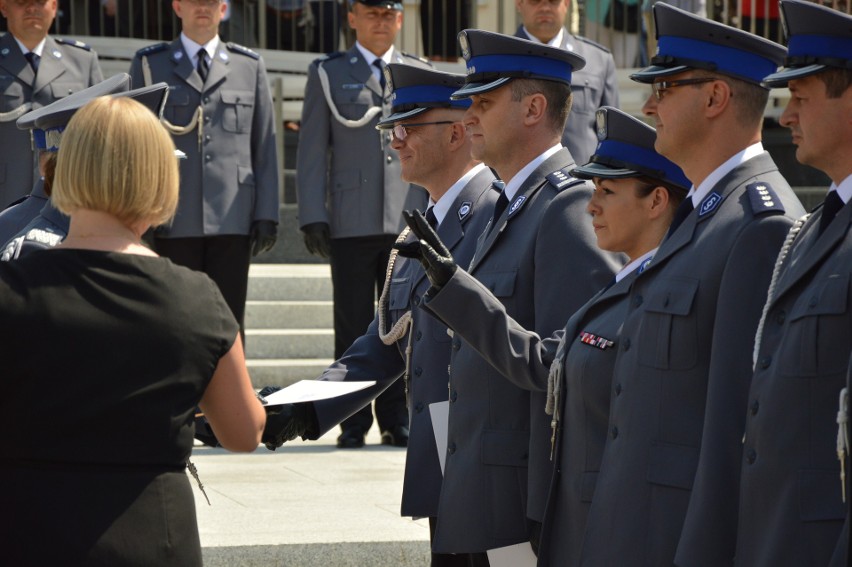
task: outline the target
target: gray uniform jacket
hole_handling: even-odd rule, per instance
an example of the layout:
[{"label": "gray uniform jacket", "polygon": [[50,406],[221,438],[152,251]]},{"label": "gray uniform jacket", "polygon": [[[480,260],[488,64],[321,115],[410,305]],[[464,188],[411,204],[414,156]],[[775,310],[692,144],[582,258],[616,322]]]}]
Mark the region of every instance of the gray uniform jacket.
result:
[{"label": "gray uniform jacket", "polygon": [[[514,384],[496,370],[483,355],[458,335],[452,339],[448,449],[433,549],[437,553],[479,552],[529,540],[527,517],[541,521],[550,477],[549,446],[549,417],[544,413],[545,385],[532,383]],[[468,272],[499,299],[506,311],[522,327],[547,337],[563,326],[568,317],[612,277],[617,264],[597,248],[590,217],[585,211],[592,187],[564,173],[575,166],[569,152],[563,148],[535,169],[493,227],[482,234]],[[473,282],[459,269],[450,282],[425,304],[440,317],[467,317],[467,326],[480,324],[466,302],[457,300],[453,288]],[[460,297],[468,297],[462,288]]]},{"label": "gray uniform jacket", "polygon": [[816,211],[802,228],[782,266],[769,303],[748,400],[742,467],[736,564],[745,566],[828,565],[841,531],[845,510],[841,497],[840,468],[836,451],[838,396],[846,381],[852,338],[852,219],[852,204],[842,208],[822,235],[817,236],[822,210]]},{"label": "gray uniform jacket", "polygon": [[634,280],[614,371],[609,432],[583,544],[582,564],[590,566],[661,565],[730,565],[733,560],[741,442],[754,336],[775,259],[788,230],[803,209],[769,155],[764,152],[727,173],[673,234],[663,242],[650,265]]},{"label": "gray uniform jacket", "polygon": [[173,136],[177,147],[188,156],[180,162],[180,197],[177,212],[171,225],[157,228],[156,236],[162,238],[197,237],[220,235],[249,235],[252,221],[269,220],[277,223],[279,218],[279,177],[271,96],[264,63],[258,54],[242,46],[221,42],[211,63],[206,83],[199,76],[179,38],[170,44],[162,43],[139,50],[132,62],[130,72],[134,86],[146,84],[143,69],[143,57],[147,58],[151,74],[151,83],[166,82],[170,87],[163,115],[164,119],[178,127],[190,124],[200,105],[204,111],[201,123],[186,134]]},{"label": "gray uniform jacket", "polygon": [[55,208],[49,199],[44,205],[39,214],[8,242],[0,252],[0,261],[10,261],[24,256],[34,251],[53,247],[60,243],[67,235],[70,223],[70,218]]},{"label": "gray uniform jacket", "polygon": [[[617,79],[613,56],[607,48],[585,37],[572,35],[563,27],[563,39],[561,47],[581,55],[586,61],[586,65],[578,71],[572,71],[571,87],[573,98],[572,106],[562,139],[562,144],[567,147],[578,164],[583,164],[587,162],[596,148],[598,141],[595,131],[595,112],[602,106],[618,107],[619,101]],[[520,25],[514,36],[526,39],[530,38]]]},{"label": "gray uniform jacket", "polygon": [[[418,307],[429,283],[419,262],[397,256],[389,289],[388,308],[390,319],[386,324],[385,332],[393,326],[405,312],[412,311],[412,324],[407,333],[389,347],[379,339],[379,320],[375,318],[364,335],[358,338],[342,357],[323,373],[320,380],[341,381],[378,380],[377,386],[348,395],[314,403],[321,435],[369,403],[405,371],[407,346],[411,343],[410,376],[407,386],[410,428],[403,488],[401,515],[417,517],[436,517],[442,478],[428,404],[448,400],[447,369],[450,358],[450,338],[444,325],[433,316]],[[467,263],[472,258],[478,236],[492,217],[493,207],[499,194],[491,185],[494,177],[488,168],[474,177],[461,191],[438,229],[438,234],[456,259]]]},{"label": "gray uniform jacket", "polygon": [[[398,155],[391,147],[391,131],[376,131],[378,120],[390,110],[390,96],[386,95],[357,47],[353,46],[349,51],[331,54],[316,60],[309,67],[302,113],[296,177],[300,226],[316,223],[329,223],[332,238],[346,238],[399,233],[403,226],[402,209],[425,209],[427,196],[424,190],[401,181]],[[321,86],[318,69],[321,65],[327,74],[331,97],[341,118],[349,120],[360,120],[370,107],[381,107],[383,111],[361,127],[348,127],[333,116]],[[393,62],[427,68],[432,66],[423,60],[394,50]]]},{"label": "gray uniform jacket", "polygon": [[[464,272],[460,272],[448,292],[453,294],[456,303],[470,306],[462,312],[448,310],[440,314],[460,336],[503,375],[520,384],[546,385],[551,365],[557,359],[562,368],[562,390],[558,404],[560,418],[551,470],[552,474],[540,541],[538,565],[577,565],[586,522],[586,517],[593,493],[607,434],[612,372],[619,343],[618,336],[626,313],[629,288],[636,272],[600,292],[571,316],[565,328],[544,339],[535,333],[524,329],[508,315],[499,300],[483,285]],[[583,339],[580,333],[590,333],[599,340]]]},{"label": "gray uniform jacket", "polygon": [[102,81],[103,77],[96,53],[87,46],[79,42],[47,36],[37,74],[31,68],[10,32],[0,37],[0,148],[0,207],[4,207],[27,194],[39,176],[29,132],[16,128],[16,120],[27,111],[26,104],[31,104],[31,109],[36,109],[47,105],[70,94],[89,87]]},{"label": "gray uniform jacket", "polygon": [[35,183],[30,194],[22,198],[0,213],[0,250],[13,237],[38,215],[48,198],[43,189],[43,178],[39,177]]}]

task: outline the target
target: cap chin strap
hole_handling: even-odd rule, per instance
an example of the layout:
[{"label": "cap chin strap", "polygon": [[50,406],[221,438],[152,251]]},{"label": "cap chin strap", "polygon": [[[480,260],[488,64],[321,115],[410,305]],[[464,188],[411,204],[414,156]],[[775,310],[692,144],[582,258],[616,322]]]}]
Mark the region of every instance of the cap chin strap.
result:
[{"label": "cap chin strap", "polygon": [[333,117],[344,126],[350,128],[357,128],[362,127],[369,123],[378,115],[382,112],[382,108],[377,106],[369,107],[361,119],[355,120],[347,119],[340,115],[334,102],[331,95],[329,79],[322,63],[318,63],[318,74],[325,99]]}]

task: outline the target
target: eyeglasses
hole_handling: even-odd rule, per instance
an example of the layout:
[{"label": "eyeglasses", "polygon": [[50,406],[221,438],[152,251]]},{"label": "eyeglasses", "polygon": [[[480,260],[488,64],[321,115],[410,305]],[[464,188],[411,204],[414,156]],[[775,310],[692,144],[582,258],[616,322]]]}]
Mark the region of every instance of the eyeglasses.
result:
[{"label": "eyeglasses", "polygon": [[718,79],[707,77],[702,77],[700,78],[690,78],[679,80],[655,82],[651,85],[654,95],[658,101],[662,100],[664,92],[669,89],[682,86],[706,83],[717,80]]},{"label": "eyeglasses", "polygon": [[436,125],[453,124],[453,121],[437,121],[435,122],[396,124],[392,130],[393,137],[397,140],[404,141],[408,135],[408,128],[432,125]]},{"label": "eyeglasses", "polygon": [[537,6],[543,4],[548,4],[553,7],[557,6],[565,0],[525,0],[525,3],[531,6]]},{"label": "eyeglasses", "polygon": [[185,0],[189,3],[197,6],[201,6],[214,7],[220,4],[222,0]]}]

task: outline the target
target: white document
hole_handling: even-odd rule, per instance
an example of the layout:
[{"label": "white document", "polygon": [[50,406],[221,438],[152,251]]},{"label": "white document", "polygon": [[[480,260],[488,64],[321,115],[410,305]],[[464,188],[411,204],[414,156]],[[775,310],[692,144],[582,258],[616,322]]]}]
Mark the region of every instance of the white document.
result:
[{"label": "white document", "polygon": [[438,454],[441,470],[443,475],[445,466],[447,446],[448,426],[449,401],[430,403],[429,405],[430,413]]},{"label": "white document", "polygon": [[537,559],[529,542],[525,542],[519,544],[488,550],[487,555],[491,567],[536,567]]},{"label": "white document", "polygon": [[265,397],[268,406],[290,403],[307,402],[333,398],[364,389],[376,384],[376,381],[359,381],[349,382],[314,380],[302,380]]}]

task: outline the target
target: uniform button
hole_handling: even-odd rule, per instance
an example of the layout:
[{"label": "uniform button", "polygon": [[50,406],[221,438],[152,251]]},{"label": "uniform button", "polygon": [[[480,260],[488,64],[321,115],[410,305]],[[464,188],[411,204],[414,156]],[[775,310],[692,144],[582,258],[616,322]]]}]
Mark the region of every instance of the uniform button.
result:
[{"label": "uniform button", "polygon": [[750,409],[752,416],[757,415],[759,408],[759,402],[755,399],[751,405]]},{"label": "uniform button", "polygon": [[611,431],[611,435],[613,439],[616,439],[618,436],[619,432],[617,427],[613,427]]},{"label": "uniform button", "polygon": [[450,443],[447,448],[447,452],[451,455],[455,453],[456,449],[456,445],[454,443]]},{"label": "uniform button", "polygon": [[205,161],[209,161],[208,162],[212,160],[212,156],[208,154],[206,154],[205,157]]},{"label": "uniform button", "polygon": [[416,367],[414,373],[416,376],[420,376],[422,373],[422,368],[420,367]]},{"label": "uniform button", "polygon": [[206,104],[210,102],[210,101],[209,97],[204,97],[203,102]]},{"label": "uniform button", "polygon": [[205,135],[205,141],[209,142],[211,140],[211,136],[209,135]]},{"label": "uniform button", "polygon": [[422,332],[418,330],[415,336],[415,340],[420,341],[422,337]]},{"label": "uniform button", "polygon": [[211,121],[211,117],[208,115],[207,114],[204,118],[204,121],[208,123]]},{"label": "uniform button", "polygon": [[625,338],[622,342],[622,347],[623,351],[627,351],[630,349],[631,343],[629,338]]},{"label": "uniform button", "polygon": [[416,413],[420,413],[422,412],[424,408],[424,404],[422,402],[418,402],[415,406],[415,411]]},{"label": "uniform button", "polygon": [[752,464],[755,462],[756,458],[756,451],[753,449],[749,449],[746,454],[746,460],[748,464]]},{"label": "uniform button", "polygon": [[776,316],[776,320],[779,325],[783,324],[786,318],[786,314],[785,311],[780,311]]},{"label": "uniform button", "polygon": [[459,340],[453,340],[452,346],[453,350],[459,351],[461,345]]},{"label": "uniform button", "polygon": [[815,296],[810,299],[808,304],[809,308],[813,308],[817,306],[818,302],[818,298]]},{"label": "uniform button", "polygon": [[421,302],[421,298],[419,296],[415,296],[412,300],[412,302],[415,306],[419,306]]},{"label": "uniform button", "polygon": [[622,391],[622,387],[620,383],[616,383],[614,388],[616,395],[620,395],[621,391]]},{"label": "uniform button", "polygon": [[634,307],[638,307],[642,305],[643,301],[643,297],[641,295],[637,295],[634,299],[633,304],[634,302]]},{"label": "uniform button", "polygon": [[391,163],[393,160],[394,159],[390,156],[387,156],[386,159],[387,163]]},{"label": "uniform button", "polygon": [[451,402],[455,402],[457,399],[457,391],[452,391],[450,395],[449,399]]},{"label": "uniform button", "polygon": [[760,366],[763,370],[764,369],[768,368],[771,364],[771,360],[772,360],[771,356],[766,356],[760,360]]}]

